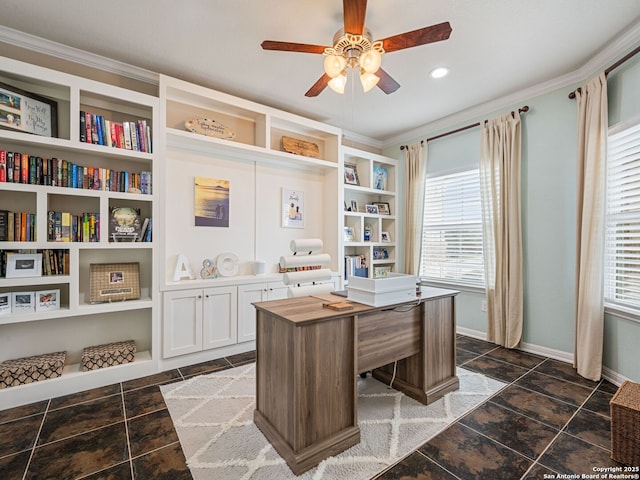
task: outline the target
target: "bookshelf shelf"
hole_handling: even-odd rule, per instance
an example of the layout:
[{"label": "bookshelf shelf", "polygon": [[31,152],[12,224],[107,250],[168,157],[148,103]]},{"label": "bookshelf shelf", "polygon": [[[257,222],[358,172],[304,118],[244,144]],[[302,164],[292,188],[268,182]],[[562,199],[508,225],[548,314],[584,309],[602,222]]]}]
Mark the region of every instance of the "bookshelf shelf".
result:
[{"label": "bookshelf shelf", "polygon": [[[84,347],[120,340],[134,339],[140,352],[135,363],[101,371],[67,374],[68,365],[60,378],[0,390],[0,409],[20,404],[110,383],[117,377],[118,381],[156,372],[158,367],[159,337],[159,299],[156,242],[112,243],[108,240],[110,207],[129,206],[139,209],[142,216],[153,218],[153,229],[161,227],[156,189],[147,194],[126,192],[129,185],[137,186],[141,172],[147,172],[146,179],[156,183],[160,174],[156,152],[136,143],[138,150],[91,143],[82,138],[80,112],[90,112],[113,124],[125,122],[148,126],[144,131],[152,136],[159,120],[159,100],[155,97],[6,58],[0,56],[0,82],[50,99],[57,104],[57,137],[46,137],[19,131],[0,129],[0,151],[20,153],[29,160],[26,182],[11,181],[0,182],[0,210],[33,214],[34,241],[0,240],[0,254],[10,251],[41,252],[45,250],[62,251],[68,273],[29,278],[0,278],[0,293],[38,291],[52,289],[60,289],[60,309],[40,312],[19,313],[0,316],[0,361],[57,351],[67,351],[68,364],[77,362]],[[90,282],[88,266],[92,263],[117,263],[139,262],[141,300],[92,305],[88,303]],[[60,242],[48,240],[49,212],[69,212],[75,216],[95,215],[100,241]],[[77,189],[61,181],[63,164],[68,167],[66,173],[71,174],[75,164]],[[102,135],[103,144],[116,139]]]}]

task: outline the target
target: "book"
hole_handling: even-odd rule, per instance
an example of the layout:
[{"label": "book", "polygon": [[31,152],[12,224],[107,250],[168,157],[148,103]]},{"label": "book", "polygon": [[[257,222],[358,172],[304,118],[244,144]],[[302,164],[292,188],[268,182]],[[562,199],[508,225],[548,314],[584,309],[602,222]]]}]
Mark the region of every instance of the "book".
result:
[{"label": "book", "polygon": [[71,228],[72,218],[71,214],[68,212],[61,212],[61,242],[71,242],[71,238],[72,232]]},{"label": "book", "polygon": [[5,182],[7,181],[7,177],[6,173],[7,162],[6,160],[7,154],[6,150],[0,150],[0,182]]},{"label": "book", "polygon": [[109,230],[109,242],[135,242],[141,234],[141,226],[140,209],[129,207],[110,207]]},{"label": "book", "polygon": [[79,119],[80,123],[80,127],[79,136],[80,142],[86,143],[86,112],[81,110],[80,113],[80,117]]},{"label": "book", "polygon": [[0,210],[0,241],[8,241],[9,233],[9,210]]},{"label": "book", "polygon": [[141,229],[140,234],[136,241],[140,242],[144,241],[144,237],[146,236],[146,232],[148,228],[150,219],[148,217],[144,219]]},{"label": "book", "polygon": [[13,161],[14,156],[13,152],[11,152],[7,151],[6,156],[6,182],[11,183],[15,182],[14,181],[13,172],[14,174],[14,159]]}]

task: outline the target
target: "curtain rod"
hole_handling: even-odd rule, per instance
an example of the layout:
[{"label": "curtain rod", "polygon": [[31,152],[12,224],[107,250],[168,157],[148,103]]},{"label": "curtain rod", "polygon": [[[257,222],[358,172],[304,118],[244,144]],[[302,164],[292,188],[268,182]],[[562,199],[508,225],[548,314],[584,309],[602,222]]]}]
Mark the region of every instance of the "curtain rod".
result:
[{"label": "curtain rod", "polygon": [[[640,46],[639,46],[609,67],[604,71],[606,77],[609,73],[629,60],[637,54],[640,53]],[[576,89],[568,94],[568,98],[575,99],[576,96],[576,92],[581,92],[581,86]]]},{"label": "curtain rod", "polygon": [[[479,122],[472,124],[441,134],[429,138],[425,141],[432,141],[444,137],[457,133],[476,127],[480,126],[482,124]],[[517,109],[519,113],[524,113],[529,111],[529,106],[526,105],[521,108]],[[400,150],[403,150],[408,147],[405,145],[400,146]],[[423,145],[424,143],[424,139],[419,142]],[[512,110],[511,115],[512,113],[512,117],[514,113]]]}]

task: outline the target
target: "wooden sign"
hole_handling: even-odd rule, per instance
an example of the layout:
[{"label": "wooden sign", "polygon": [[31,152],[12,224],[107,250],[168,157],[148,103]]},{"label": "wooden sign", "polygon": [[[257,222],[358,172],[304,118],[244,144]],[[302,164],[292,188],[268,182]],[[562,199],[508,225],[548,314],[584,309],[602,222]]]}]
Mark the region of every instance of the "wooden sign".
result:
[{"label": "wooden sign", "polygon": [[185,127],[191,132],[208,136],[230,140],[234,139],[236,134],[235,132],[221,123],[211,119],[203,118],[196,118],[185,121]]},{"label": "wooden sign", "polygon": [[314,143],[306,141],[300,140],[285,136],[282,136],[282,147],[285,152],[291,153],[308,157],[318,158],[320,154],[318,145]]}]

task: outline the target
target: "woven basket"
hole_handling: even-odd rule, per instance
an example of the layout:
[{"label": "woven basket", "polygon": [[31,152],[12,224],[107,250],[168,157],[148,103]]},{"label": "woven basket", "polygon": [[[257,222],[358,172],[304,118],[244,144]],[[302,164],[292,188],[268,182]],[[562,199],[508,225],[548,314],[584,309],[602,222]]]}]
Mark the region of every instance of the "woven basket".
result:
[{"label": "woven basket", "polygon": [[0,363],[0,389],[31,383],[61,376],[66,358],[66,352],[62,351],[29,357],[10,360]]},{"label": "woven basket", "polygon": [[611,422],[611,458],[616,461],[625,464],[635,466],[640,465],[640,384],[634,383],[626,380],[617,391],[610,402]]},{"label": "woven basket", "polygon": [[129,363],[135,361],[136,346],[135,341],[131,340],[117,342],[83,348],[82,356],[82,371],[87,371],[110,367],[111,366]]}]

